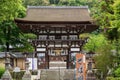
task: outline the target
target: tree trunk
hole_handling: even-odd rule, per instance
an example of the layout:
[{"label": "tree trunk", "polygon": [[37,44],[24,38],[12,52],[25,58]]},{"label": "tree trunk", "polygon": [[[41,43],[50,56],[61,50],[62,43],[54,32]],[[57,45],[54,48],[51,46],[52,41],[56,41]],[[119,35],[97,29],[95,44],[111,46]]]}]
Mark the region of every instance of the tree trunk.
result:
[{"label": "tree trunk", "polygon": [[6,51],[9,52],[9,42],[6,42]]},{"label": "tree trunk", "polygon": [[8,26],[6,30],[6,40],[7,38],[6,43],[6,51],[9,52],[10,48],[9,50],[10,42],[9,44],[10,38],[10,27]]}]

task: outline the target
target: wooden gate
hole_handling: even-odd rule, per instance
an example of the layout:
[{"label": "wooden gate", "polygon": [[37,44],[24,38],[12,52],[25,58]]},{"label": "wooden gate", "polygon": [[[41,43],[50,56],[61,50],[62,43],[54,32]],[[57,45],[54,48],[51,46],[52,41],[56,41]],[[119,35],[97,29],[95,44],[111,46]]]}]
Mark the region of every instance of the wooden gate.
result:
[{"label": "wooden gate", "polygon": [[49,61],[66,61],[66,55],[61,55],[55,56],[57,55],[53,56],[50,55],[49,57]]}]

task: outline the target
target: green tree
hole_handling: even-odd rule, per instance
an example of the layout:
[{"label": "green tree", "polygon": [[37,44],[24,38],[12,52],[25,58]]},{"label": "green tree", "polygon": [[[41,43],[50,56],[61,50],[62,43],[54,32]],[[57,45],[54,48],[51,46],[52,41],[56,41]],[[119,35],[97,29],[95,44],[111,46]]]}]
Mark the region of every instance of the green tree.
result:
[{"label": "green tree", "polygon": [[58,6],[59,5],[63,6],[61,5],[68,6],[75,6],[86,5],[86,2],[89,2],[86,0],[59,0]]},{"label": "green tree", "polygon": [[24,14],[25,10],[25,9],[22,5],[22,0],[9,0],[11,1],[5,0],[1,0],[0,3],[0,23],[6,21],[10,21],[15,19],[13,18],[19,17],[17,16],[22,17],[26,14]]},{"label": "green tree", "polygon": [[7,1],[8,0],[4,0],[0,1],[0,13],[1,11],[0,16],[0,36],[1,34],[0,39],[0,43],[1,41],[0,45],[2,45],[4,51],[8,51],[10,50],[10,46],[12,46],[14,49],[14,45],[16,48],[17,44],[19,47],[23,46],[21,47],[25,46],[23,47],[27,46],[29,49],[30,45],[29,44],[29,48],[28,46],[27,41],[28,39],[24,37],[23,33],[21,32],[14,22],[14,19],[18,17],[24,17],[25,15],[25,10],[27,10],[23,7],[22,2],[22,0],[13,0]]},{"label": "green tree", "polygon": [[36,39],[38,37],[36,35],[31,33],[26,33],[28,34],[20,34],[20,38],[18,39],[20,39],[18,44],[15,44],[14,46],[17,51],[21,51],[24,52],[28,51],[29,52],[33,52],[34,51],[34,47],[31,43],[30,45],[31,40]]},{"label": "green tree", "polygon": [[120,79],[120,67],[116,68],[116,70],[114,71],[114,75],[115,77],[119,77]]},{"label": "green tree", "polygon": [[[111,40],[115,42],[115,44],[116,48],[115,46],[116,54],[115,63],[117,64],[114,68],[114,75],[112,76],[119,77],[120,77],[119,74],[120,76],[119,70],[120,72],[120,65],[119,67],[120,63],[119,60],[120,62],[120,45],[119,47],[120,41],[120,35],[119,37],[120,33],[120,8],[119,4],[120,6],[120,1],[119,0],[115,0],[113,5],[112,8],[113,6],[114,16],[114,20],[112,20],[111,24],[112,28],[110,32],[108,33],[112,33],[108,35],[112,38]],[[113,34],[112,35],[112,36],[109,35]]]},{"label": "green tree", "polygon": [[[114,63],[114,59],[113,54],[111,51],[113,46],[110,44],[104,44],[103,46],[99,47],[100,48],[96,50],[96,55],[94,56],[95,64],[95,65],[98,70],[98,75],[97,76],[99,79],[102,78],[102,80],[105,80],[108,74],[109,70],[113,70],[112,69]],[[102,76],[102,77],[101,78],[101,76]]]},{"label": "green tree", "polygon": [[54,4],[59,5],[57,4],[61,1],[59,0],[49,0],[50,4]]},{"label": "green tree", "polygon": [[17,40],[19,33],[15,33],[17,30],[14,23],[14,18],[19,17],[17,16],[22,17],[26,14],[24,14],[25,9],[22,5],[22,0],[12,0],[8,1],[6,0],[2,0],[0,3],[0,13],[1,11],[0,16],[1,14],[0,19],[0,29],[1,33],[0,31],[2,38],[1,36],[1,41],[4,47],[5,46],[6,47],[6,51],[9,51],[9,47],[12,40],[13,43],[16,39]]},{"label": "green tree", "polygon": [[95,2],[95,4],[91,5],[91,14],[94,19],[97,23],[102,29],[110,28],[111,26],[110,25],[110,21],[114,18],[113,15],[113,9],[111,5],[113,5],[113,0],[100,0],[98,1],[94,0]]},{"label": "green tree", "polygon": [[115,19],[113,23],[113,26],[116,27],[120,28],[120,8],[119,4],[120,6],[120,1],[119,0],[115,0],[115,2],[113,6],[114,11],[114,15]]},{"label": "green tree", "polygon": [[26,8],[28,5],[33,6],[45,6],[49,5],[49,0],[24,0],[24,1],[23,3]]},{"label": "green tree", "polygon": [[113,14],[114,12],[112,20],[109,22],[111,27],[111,28],[108,32],[108,38],[112,41],[116,40],[117,42],[118,40],[120,37],[119,38],[120,30],[119,32],[120,28],[120,22],[119,24],[120,20],[120,17],[119,19],[120,15],[120,9],[119,4],[120,6],[120,1],[119,0],[115,0],[113,6],[112,4]]},{"label": "green tree", "polygon": [[88,4],[92,2],[91,0],[24,0],[24,5],[27,6],[27,5],[34,6],[44,6],[48,5],[57,6],[75,6],[86,5],[88,2]]},{"label": "green tree", "polygon": [[110,68],[111,69],[113,66],[113,60],[114,58],[112,53],[111,50],[114,49],[113,43],[112,45],[110,42],[111,41],[108,41],[106,37],[102,34],[98,34],[98,35],[97,35],[94,34],[90,35],[88,42],[84,45],[83,49],[89,51],[95,52],[95,54],[93,58],[95,61],[95,66],[98,70],[99,75],[98,73],[97,76],[100,80],[101,76],[101,74],[103,74],[103,78],[105,78],[103,80],[108,76],[107,75],[107,74]]},{"label": "green tree", "polygon": [[104,35],[101,34],[97,35],[91,34],[93,35],[90,35],[88,42],[84,45],[83,49],[87,50],[88,51],[96,52],[100,47],[106,44],[107,44],[107,40]]}]

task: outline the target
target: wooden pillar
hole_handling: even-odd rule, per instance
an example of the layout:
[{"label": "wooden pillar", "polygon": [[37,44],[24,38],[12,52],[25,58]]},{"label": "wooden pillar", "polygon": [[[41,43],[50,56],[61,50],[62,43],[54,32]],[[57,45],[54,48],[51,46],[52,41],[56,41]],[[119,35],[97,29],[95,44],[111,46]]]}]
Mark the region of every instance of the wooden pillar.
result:
[{"label": "wooden pillar", "polygon": [[16,66],[15,67],[19,66],[17,64],[17,58],[15,58],[15,62]]},{"label": "wooden pillar", "polygon": [[[38,61],[37,50],[37,45],[36,47],[34,46],[35,49],[33,54],[32,57],[33,59],[37,57],[37,67],[39,70]],[[35,65],[34,62],[34,60],[32,64]],[[33,67],[32,69],[34,69]]]},{"label": "wooden pillar", "polygon": [[67,69],[69,69],[69,58],[70,50],[70,46],[68,49],[67,61]]},{"label": "wooden pillar", "polygon": [[46,43],[46,47],[45,60],[45,68],[48,69],[49,69],[49,61],[48,48],[48,44],[46,40],[45,45]]},{"label": "wooden pillar", "polygon": [[80,36],[79,38],[80,34],[78,33],[77,35],[77,39],[80,39]]},{"label": "wooden pillar", "polygon": [[[70,49],[71,42],[69,41],[67,43],[68,47],[68,51],[67,58],[67,69],[69,69],[69,61]],[[68,41],[70,37],[70,26],[67,25],[66,28],[67,35],[67,39]]]},{"label": "wooden pillar", "polygon": [[[48,49],[49,41],[46,41],[46,48],[47,60],[47,67],[49,70],[49,53]],[[46,33],[47,31],[47,40],[49,40],[49,35],[50,37],[49,33],[50,35],[50,26],[48,24],[46,31],[47,29]]]},{"label": "wooden pillar", "polygon": [[79,44],[80,48],[80,53],[82,50],[82,48],[84,44],[83,41],[84,40],[80,41],[80,46]]},{"label": "wooden pillar", "polygon": [[80,45],[80,53],[82,50],[82,45]]},{"label": "wooden pillar", "polygon": [[45,59],[45,69],[49,68],[48,67],[48,58],[47,49],[46,47]]},{"label": "wooden pillar", "polygon": [[[35,40],[33,42],[32,40],[32,45],[34,48],[34,52],[32,56],[32,58],[37,57],[38,60],[37,53],[37,48],[38,42],[39,41]],[[37,62],[37,68],[39,68],[38,61]]]},{"label": "wooden pillar", "polygon": [[46,65],[47,69],[49,69],[49,58],[48,51],[48,47],[46,47],[46,63],[47,67]]},{"label": "wooden pillar", "polygon": [[69,41],[68,44],[68,49],[67,62],[67,68],[68,70],[70,68],[70,64],[69,66],[70,62],[71,50],[70,51],[71,47],[71,41]]}]

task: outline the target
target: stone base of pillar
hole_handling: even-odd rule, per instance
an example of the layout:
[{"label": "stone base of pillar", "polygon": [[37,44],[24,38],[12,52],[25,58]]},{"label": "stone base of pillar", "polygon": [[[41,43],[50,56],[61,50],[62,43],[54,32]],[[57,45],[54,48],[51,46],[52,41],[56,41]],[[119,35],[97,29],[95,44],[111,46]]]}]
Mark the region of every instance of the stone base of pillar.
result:
[{"label": "stone base of pillar", "polygon": [[2,76],[1,79],[4,80],[13,80],[9,71],[10,70],[6,70]]},{"label": "stone base of pillar", "polygon": [[87,80],[96,80],[96,77],[92,70],[88,70],[87,75]]},{"label": "stone base of pillar", "polygon": [[23,75],[22,80],[31,80],[31,74],[29,70],[26,70],[25,74]]}]

